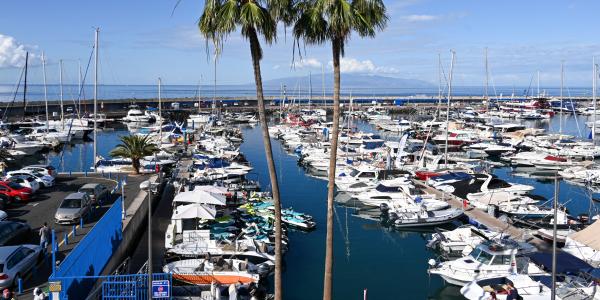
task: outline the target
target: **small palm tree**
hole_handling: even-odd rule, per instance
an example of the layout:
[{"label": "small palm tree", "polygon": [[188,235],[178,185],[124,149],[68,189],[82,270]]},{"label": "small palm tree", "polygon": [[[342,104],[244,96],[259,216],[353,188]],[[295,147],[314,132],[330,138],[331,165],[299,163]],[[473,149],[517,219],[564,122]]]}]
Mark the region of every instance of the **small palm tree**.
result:
[{"label": "small palm tree", "polygon": [[123,136],[120,138],[121,144],[117,145],[110,153],[111,157],[112,156],[127,158],[132,159],[132,166],[134,170],[135,174],[140,174],[140,161],[143,157],[151,155],[158,151],[159,151],[158,147],[150,141],[149,136],[128,135],[130,136]]},{"label": "small palm tree", "polygon": [[302,40],[307,44],[322,44],[326,42],[331,43],[333,57],[332,58],[334,77],[333,106],[333,125],[328,176],[327,223],[326,247],[323,300],[328,300],[332,298],[333,241],[333,207],[339,128],[340,104],[340,59],[344,56],[345,45],[353,31],[362,37],[373,37],[377,31],[385,28],[388,19],[385,6],[382,0],[301,0],[295,5],[296,19],[293,30],[294,37],[298,42]]},{"label": "small palm tree", "polygon": [[250,51],[255,82],[259,120],[261,124],[262,136],[271,183],[275,214],[275,267],[274,282],[275,300],[282,300],[282,286],[281,282],[282,266],[282,231],[280,195],[276,170],[273,157],[265,106],[260,62],[263,57],[263,53],[259,38],[260,35],[268,45],[276,41],[277,21],[281,20],[289,24],[292,16],[290,12],[291,0],[205,0],[205,6],[198,25],[200,30],[207,42],[211,40],[215,49],[215,58],[220,54],[223,43],[229,35],[239,29],[242,36],[249,41]]}]

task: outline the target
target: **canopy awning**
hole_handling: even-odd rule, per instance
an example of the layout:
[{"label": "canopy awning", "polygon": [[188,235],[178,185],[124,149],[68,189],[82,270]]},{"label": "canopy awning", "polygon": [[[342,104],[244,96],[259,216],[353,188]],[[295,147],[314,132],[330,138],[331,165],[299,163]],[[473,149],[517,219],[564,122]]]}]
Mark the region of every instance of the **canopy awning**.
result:
[{"label": "canopy awning", "polygon": [[572,234],[568,237],[573,240],[591,248],[597,251],[600,251],[600,221],[596,221],[584,229]]},{"label": "canopy awning", "polygon": [[173,220],[186,219],[193,219],[197,218],[202,219],[211,220],[215,219],[216,213],[216,209],[205,205],[199,204],[187,204],[189,205],[184,205],[176,207],[176,208],[171,219]]},{"label": "canopy awning", "polygon": [[226,197],[223,195],[195,189],[196,190],[178,193],[173,200],[174,203],[207,204],[223,206],[227,205],[226,204]]}]

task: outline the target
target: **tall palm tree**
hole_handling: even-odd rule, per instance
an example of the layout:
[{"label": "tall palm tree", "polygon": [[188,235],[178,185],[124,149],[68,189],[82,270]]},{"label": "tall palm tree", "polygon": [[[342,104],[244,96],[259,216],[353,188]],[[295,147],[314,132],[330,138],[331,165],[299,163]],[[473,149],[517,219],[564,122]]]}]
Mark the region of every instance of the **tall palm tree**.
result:
[{"label": "tall palm tree", "polygon": [[285,21],[290,16],[287,12],[287,8],[290,7],[289,0],[205,0],[204,10],[198,25],[200,30],[207,42],[211,41],[214,45],[216,56],[220,54],[223,43],[228,36],[239,28],[241,33],[249,42],[255,81],[259,120],[261,124],[262,136],[270,179],[275,211],[275,264],[274,287],[276,300],[282,299],[281,275],[282,271],[282,229],[280,195],[277,175],[272,152],[265,107],[260,62],[263,57],[263,53],[259,39],[260,34],[266,43],[270,44],[276,41],[277,21],[281,20]]},{"label": "tall palm tree", "polygon": [[128,135],[130,136],[122,136],[120,139],[121,143],[116,146],[110,153],[111,156],[114,156],[126,158],[130,158],[132,161],[132,166],[134,170],[135,174],[140,174],[140,161],[143,157],[151,155],[158,151],[159,151],[158,147],[150,141],[149,136]]},{"label": "tall palm tree", "polygon": [[327,215],[327,228],[323,299],[328,300],[332,299],[333,257],[333,208],[339,129],[340,103],[340,61],[345,52],[345,45],[354,30],[361,37],[374,37],[376,32],[385,28],[388,19],[385,6],[382,0],[301,0],[296,5],[297,18],[294,25],[293,32],[296,41],[302,41],[307,44],[322,44],[326,42],[331,42],[334,79],[333,106],[333,124],[329,168],[328,172]]}]

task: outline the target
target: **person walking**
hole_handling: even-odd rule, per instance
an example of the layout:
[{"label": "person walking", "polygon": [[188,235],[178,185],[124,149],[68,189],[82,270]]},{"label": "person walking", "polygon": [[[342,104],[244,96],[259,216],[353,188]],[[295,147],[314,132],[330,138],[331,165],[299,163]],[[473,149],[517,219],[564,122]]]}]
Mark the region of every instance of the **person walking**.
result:
[{"label": "person walking", "polygon": [[46,250],[48,243],[49,233],[49,229],[47,225],[47,222],[44,222],[43,226],[41,227],[39,231],[40,241],[40,245],[44,251]]}]

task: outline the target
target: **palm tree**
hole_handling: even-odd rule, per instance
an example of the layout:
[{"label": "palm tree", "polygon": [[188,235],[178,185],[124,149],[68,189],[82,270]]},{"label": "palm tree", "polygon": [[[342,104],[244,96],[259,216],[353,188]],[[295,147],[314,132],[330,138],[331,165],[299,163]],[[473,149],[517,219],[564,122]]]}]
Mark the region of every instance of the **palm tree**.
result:
[{"label": "palm tree", "polygon": [[286,21],[289,16],[287,9],[291,5],[289,0],[205,0],[204,10],[198,25],[200,30],[207,42],[211,40],[215,49],[215,57],[220,54],[223,43],[228,36],[239,28],[242,36],[249,41],[250,51],[255,80],[258,109],[262,132],[262,136],[270,179],[275,211],[275,264],[274,287],[276,300],[282,299],[281,277],[282,267],[282,229],[280,195],[276,170],[274,162],[266,115],[260,64],[263,54],[259,38],[260,34],[266,43],[270,44],[276,41],[277,25],[278,20]]},{"label": "palm tree", "polygon": [[303,0],[296,4],[297,18],[294,25],[293,32],[296,42],[301,40],[308,44],[322,44],[328,41],[331,43],[334,78],[333,107],[333,124],[329,168],[328,172],[327,227],[323,299],[328,300],[332,299],[333,239],[333,208],[339,128],[340,104],[340,59],[344,56],[345,45],[353,31],[362,37],[374,37],[376,32],[385,28],[388,19],[385,6],[382,0]]},{"label": "palm tree", "polygon": [[128,135],[130,136],[123,136],[120,138],[121,144],[117,145],[110,153],[111,157],[112,156],[127,158],[132,159],[132,166],[134,170],[135,174],[140,174],[139,167],[140,169],[140,161],[143,157],[148,156],[153,154],[159,150],[155,144],[151,142],[148,136]]}]

